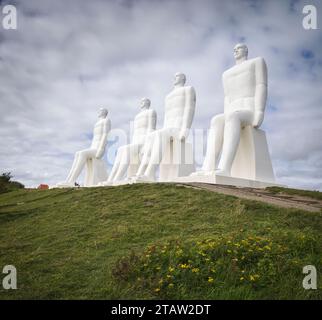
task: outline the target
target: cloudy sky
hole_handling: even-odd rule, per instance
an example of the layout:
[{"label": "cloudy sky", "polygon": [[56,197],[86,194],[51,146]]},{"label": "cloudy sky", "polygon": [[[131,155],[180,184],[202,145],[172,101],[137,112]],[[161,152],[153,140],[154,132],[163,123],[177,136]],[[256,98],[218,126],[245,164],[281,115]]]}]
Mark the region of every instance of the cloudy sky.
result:
[{"label": "cloudy sky", "polygon": [[[71,165],[74,152],[90,145],[93,125],[96,120],[98,107],[104,106],[108,107],[113,129],[109,141],[109,159],[111,163],[117,146],[124,143],[123,138],[116,138],[120,132],[129,132],[129,122],[139,110],[139,100],[145,96],[152,100],[152,107],[158,112],[158,128],[163,124],[163,98],[171,90],[173,74],[179,70],[187,74],[187,84],[195,86],[197,94],[197,104],[193,127],[200,134],[200,129],[207,130],[212,116],[223,111],[222,72],[234,64],[232,49],[237,42],[246,42],[249,48],[249,58],[263,56],[267,62],[269,74],[269,96],[263,128],[266,132],[277,181],[290,186],[322,190],[322,34],[320,26],[322,22],[322,10],[321,1],[255,1],[248,0],[234,1],[166,0],[162,1],[140,0],[105,1],[101,0],[56,0],[0,1],[0,7],[10,3],[16,5],[18,16],[18,30],[4,30],[0,25],[0,170],[12,172],[15,178],[28,186],[36,186],[40,183],[54,184],[65,179]],[[313,4],[317,7],[318,30],[304,30],[302,23],[303,16],[302,9],[305,4]],[[197,152],[197,160],[200,167],[202,159],[202,150]]]}]

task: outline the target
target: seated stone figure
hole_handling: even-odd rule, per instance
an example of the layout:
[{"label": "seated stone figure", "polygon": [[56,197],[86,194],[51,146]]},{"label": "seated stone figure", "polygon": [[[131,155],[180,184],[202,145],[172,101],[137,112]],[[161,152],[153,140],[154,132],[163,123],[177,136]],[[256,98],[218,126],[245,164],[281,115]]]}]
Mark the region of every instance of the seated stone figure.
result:
[{"label": "seated stone figure", "polygon": [[[231,176],[231,172],[236,154],[238,149],[242,130],[246,127],[259,128],[264,118],[264,113],[267,96],[267,68],[264,59],[260,57],[248,60],[248,47],[244,44],[237,44],[234,49],[234,57],[237,64],[223,73],[224,101],[224,113],[214,116],[211,121],[209,134],[208,135],[206,156],[201,171],[198,171],[192,175],[216,175]],[[260,140],[250,137],[258,134],[248,130],[243,136],[245,138],[243,144],[247,150],[254,150],[246,145],[255,141],[255,142]],[[244,177],[238,170],[234,170],[237,176]],[[269,158],[268,163],[267,170],[272,170]],[[216,163],[220,155],[220,161],[216,170]],[[264,138],[266,143],[265,134],[259,137],[259,139]],[[268,155],[268,150],[264,150]],[[245,143],[246,140],[251,142]]]},{"label": "seated stone figure", "polygon": [[154,131],[156,127],[156,123],[157,117],[156,112],[150,108],[151,103],[149,99],[143,98],[141,101],[141,110],[136,116],[133,124],[134,130],[133,132],[132,143],[127,145],[122,146],[118,149],[117,153],[112,170],[107,181],[101,184],[104,185],[110,185],[114,182],[120,181],[124,177],[127,171],[127,178],[134,176],[138,169],[139,163],[142,156],[143,148],[147,135]]},{"label": "seated stone figure", "polygon": [[190,86],[185,86],[186,76],[182,73],[175,73],[174,88],[166,97],[165,102],[165,112],[163,128],[155,131],[148,136],[144,148],[144,153],[137,173],[133,180],[134,181],[155,181],[155,173],[157,168],[160,164],[168,146],[173,140],[184,142],[188,136],[191,126],[194,114],[196,101],[196,96],[194,88]]},{"label": "seated stone figure", "polygon": [[99,181],[98,176],[102,176],[101,177],[104,181],[107,177],[107,173],[105,165],[102,159],[105,153],[107,141],[108,134],[111,129],[111,121],[107,118],[108,110],[102,107],[99,111],[99,119],[94,126],[92,142],[90,148],[76,152],[73,164],[71,169],[65,182],[57,184],[57,187],[74,187],[76,181],[86,164],[87,169],[84,186],[91,186],[96,185]]}]

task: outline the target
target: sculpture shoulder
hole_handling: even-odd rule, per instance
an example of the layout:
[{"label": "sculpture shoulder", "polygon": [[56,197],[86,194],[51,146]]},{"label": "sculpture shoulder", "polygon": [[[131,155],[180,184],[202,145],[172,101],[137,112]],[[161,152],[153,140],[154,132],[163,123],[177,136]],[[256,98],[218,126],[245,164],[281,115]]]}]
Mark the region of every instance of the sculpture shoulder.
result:
[{"label": "sculpture shoulder", "polygon": [[155,116],[156,114],[155,110],[151,109],[147,109],[149,110],[145,110],[136,115],[135,119],[138,119],[142,117],[148,117]]},{"label": "sculpture shoulder", "polygon": [[257,57],[250,60],[253,61],[257,63],[265,63],[265,61],[263,57]]},{"label": "sculpture shoulder", "polygon": [[187,92],[191,93],[195,93],[195,91],[194,87],[190,86],[186,86],[184,87]]},{"label": "sculpture shoulder", "polygon": [[106,118],[102,120],[102,124],[103,124],[108,127],[110,128],[111,126],[111,120],[108,118]]},{"label": "sculpture shoulder", "polygon": [[222,77],[224,79],[233,75],[233,76],[239,73],[239,72],[243,72],[246,69],[253,65],[257,66],[261,68],[266,68],[266,64],[265,60],[261,57],[255,57],[257,58],[249,59],[238,65],[235,65],[223,72]]},{"label": "sculpture shoulder", "polygon": [[265,58],[259,57],[257,57],[252,59],[249,61],[259,66],[267,65],[266,64],[266,63],[264,59]]},{"label": "sculpture shoulder", "polygon": [[156,115],[157,115],[155,110],[153,109],[149,109],[148,111],[148,115],[152,117],[156,117]]},{"label": "sculpture shoulder", "polygon": [[184,87],[185,89],[186,94],[188,94],[195,99],[196,97],[196,92],[194,88],[195,87],[190,86],[186,86]]},{"label": "sculpture shoulder", "polygon": [[228,77],[235,72],[236,68],[236,65],[233,66],[223,72],[222,77],[222,79],[224,79]]},{"label": "sculpture shoulder", "polygon": [[258,57],[254,59],[253,58],[254,62],[256,75],[256,79],[257,83],[262,83],[267,85],[267,76],[268,78],[267,71],[267,66],[265,61],[262,57]]}]

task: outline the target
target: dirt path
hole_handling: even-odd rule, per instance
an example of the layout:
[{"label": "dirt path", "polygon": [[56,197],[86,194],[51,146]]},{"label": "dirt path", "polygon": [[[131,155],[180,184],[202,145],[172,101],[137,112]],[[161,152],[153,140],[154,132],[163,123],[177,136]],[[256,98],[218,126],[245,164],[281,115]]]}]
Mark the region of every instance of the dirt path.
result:
[{"label": "dirt path", "polygon": [[322,208],[322,201],[302,196],[285,194],[281,193],[275,194],[270,192],[269,190],[252,188],[243,188],[231,186],[223,185],[217,185],[202,183],[181,183],[177,185],[182,185],[198,189],[203,189],[228,195],[231,195],[250,200],[254,200],[263,202],[287,208],[291,208],[300,209],[313,212],[319,212]]}]

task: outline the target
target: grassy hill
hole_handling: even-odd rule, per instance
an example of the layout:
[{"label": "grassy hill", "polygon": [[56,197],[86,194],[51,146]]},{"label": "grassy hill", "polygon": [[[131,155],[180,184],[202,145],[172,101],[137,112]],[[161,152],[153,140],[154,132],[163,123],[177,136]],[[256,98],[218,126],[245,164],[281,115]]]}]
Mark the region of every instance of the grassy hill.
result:
[{"label": "grassy hill", "polygon": [[[17,268],[18,280],[18,289],[6,291],[0,287],[0,299],[116,299],[141,298],[148,299],[169,298],[182,299],[322,299],[322,212],[315,213],[292,209],[281,208],[254,201],[244,200],[231,196],[169,184],[138,184],[116,187],[42,190],[19,190],[0,194],[0,271],[5,265],[12,264]],[[302,286],[302,268],[309,264],[318,267],[318,290],[304,290]]]}]

